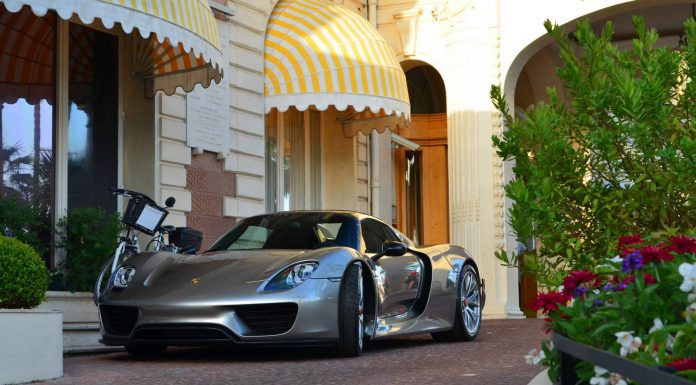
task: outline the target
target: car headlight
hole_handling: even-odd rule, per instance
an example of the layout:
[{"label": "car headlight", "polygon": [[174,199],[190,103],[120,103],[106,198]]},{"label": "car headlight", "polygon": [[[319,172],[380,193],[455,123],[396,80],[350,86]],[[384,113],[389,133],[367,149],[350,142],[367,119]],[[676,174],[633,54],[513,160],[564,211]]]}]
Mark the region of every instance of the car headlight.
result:
[{"label": "car headlight", "polygon": [[316,262],[302,262],[286,268],[272,278],[265,287],[264,290],[268,291],[272,291],[290,289],[300,285],[303,282],[309,278],[314,271],[318,268],[319,264]]},{"label": "car headlight", "polygon": [[121,266],[116,272],[113,277],[113,283],[114,287],[119,288],[127,288],[132,280],[135,274],[136,270],[133,266]]}]

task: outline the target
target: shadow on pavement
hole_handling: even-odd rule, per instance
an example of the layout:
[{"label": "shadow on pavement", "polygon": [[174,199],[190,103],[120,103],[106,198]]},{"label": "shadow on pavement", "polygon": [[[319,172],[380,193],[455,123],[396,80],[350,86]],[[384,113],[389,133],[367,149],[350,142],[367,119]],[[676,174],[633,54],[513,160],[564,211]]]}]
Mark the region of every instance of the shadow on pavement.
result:
[{"label": "shadow on pavement", "polygon": [[[337,355],[331,347],[250,347],[229,345],[217,347],[171,347],[162,355],[158,357],[147,359],[133,357],[127,353],[111,354],[103,356],[103,360],[108,360],[126,362],[130,361],[137,362],[165,362],[180,361],[193,362],[198,361],[213,362],[217,361],[222,362],[230,361],[243,362],[292,361],[323,360],[328,359],[347,359]],[[413,348],[420,346],[431,345],[435,343],[430,336],[415,336],[374,341],[370,343],[362,356],[389,352],[393,350]]]}]

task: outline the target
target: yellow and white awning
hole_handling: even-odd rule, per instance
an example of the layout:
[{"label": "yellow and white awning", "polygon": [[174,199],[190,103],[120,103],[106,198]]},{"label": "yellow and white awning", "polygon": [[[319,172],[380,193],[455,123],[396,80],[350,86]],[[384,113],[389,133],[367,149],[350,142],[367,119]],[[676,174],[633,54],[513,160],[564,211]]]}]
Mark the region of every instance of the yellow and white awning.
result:
[{"label": "yellow and white awning", "polygon": [[291,106],[304,111],[311,105],[322,111],[332,105],[342,112],[350,107],[359,112],[368,107],[373,113],[395,114],[405,118],[410,116],[409,97],[404,73],[391,48],[374,27],[364,18],[339,4],[323,0],[280,0],[271,15],[266,33],[265,44],[265,109],[268,113],[273,107],[283,112]]},{"label": "yellow and white awning", "polygon": [[[149,80],[152,86],[152,91],[161,90],[168,94],[173,93],[178,86],[190,92],[197,83],[207,87],[213,79],[218,83],[222,76],[222,59],[216,22],[207,0],[0,0],[3,6],[11,13],[21,14],[24,6],[28,6],[36,16],[43,17],[50,11],[55,11],[60,18],[68,21],[75,15],[85,24],[90,24],[98,19],[106,29],[113,29],[117,24],[126,34],[132,34],[134,38],[135,61],[133,71],[138,76]],[[15,44],[13,46],[22,60],[35,63],[35,58],[22,58],[23,53],[34,51],[32,49]],[[23,30],[29,37],[26,41],[31,42],[33,33],[41,26],[22,25]],[[25,23],[21,17],[7,20],[12,23]],[[3,52],[10,58],[15,52]],[[7,51],[9,47],[3,47],[3,51]]]}]

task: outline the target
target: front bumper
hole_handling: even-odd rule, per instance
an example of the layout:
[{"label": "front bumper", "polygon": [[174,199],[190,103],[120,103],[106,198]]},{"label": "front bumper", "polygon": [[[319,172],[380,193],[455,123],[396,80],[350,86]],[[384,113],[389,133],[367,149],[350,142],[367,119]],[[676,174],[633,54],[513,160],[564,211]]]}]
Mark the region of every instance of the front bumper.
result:
[{"label": "front bumper", "polygon": [[[341,281],[328,279],[309,279],[296,288],[280,292],[256,292],[235,298],[232,294],[229,299],[210,301],[199,299],[168,297],[166,301],[162,299],[139,300],[136,295],[120,299],[116,296],[111,296],[100,303],[102,343],[108,345],[125,345],[131,343],[175,345],[256,344],[264,345],[293,344],[319,345],[335,343],[338,339],[338,301]],[[257,287],[259,283],[249,284]]]}]

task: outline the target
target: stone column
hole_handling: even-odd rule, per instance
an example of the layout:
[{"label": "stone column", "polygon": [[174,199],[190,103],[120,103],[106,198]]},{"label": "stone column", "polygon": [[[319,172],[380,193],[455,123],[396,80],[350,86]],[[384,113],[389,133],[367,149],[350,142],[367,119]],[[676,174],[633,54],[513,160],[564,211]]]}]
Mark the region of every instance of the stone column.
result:
[{"label": "stone column", "polygon": [[520,317],[517,270],[502,267],[494,255],[496,250],[506,248],[505,229],[506,224],[503,185],[503,163],[497,156],[492,146],[491,136],[501,131],[500,120],[489,98],[490,86],[500,82],[499,63],[499,38],[495,5],[478,2],[471,9],[463,11],[457,19],[443,21],[444,35],[447,42],[450,72],[445,80],[447,91],[450,222],[450,238],[453,243],[462,245],[472,253],[478,264],[482,278],[486,280],[487,303],[483,314],[489,317]]}]

